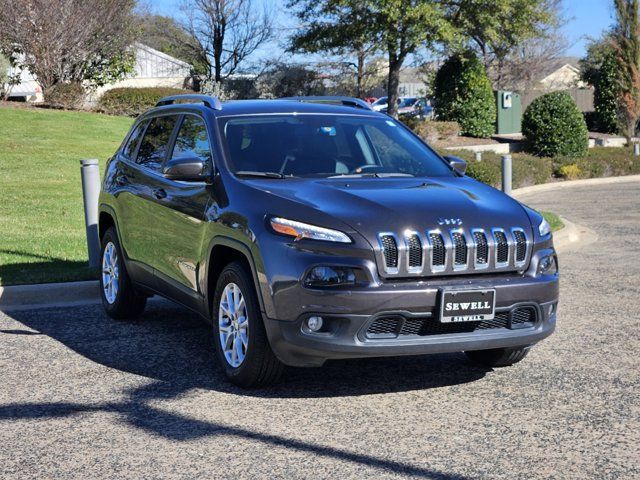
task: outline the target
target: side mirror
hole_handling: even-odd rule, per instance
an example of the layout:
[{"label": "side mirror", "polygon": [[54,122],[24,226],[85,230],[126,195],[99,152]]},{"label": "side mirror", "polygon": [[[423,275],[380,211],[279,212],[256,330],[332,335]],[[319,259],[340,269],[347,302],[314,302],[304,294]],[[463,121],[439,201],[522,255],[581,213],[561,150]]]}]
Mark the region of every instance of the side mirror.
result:
[{"label": "side mirror", "polygon": [[455,156],[444,156],[445,160],[450,164],[454,171],[455,171],[461,175],[465,174],[467,167],[467,162],[460,158]]},{"label": "side mirror", "polygon": [[165,165],[163,169],[163,175],[167,178],[172,180],[187,181],[203,181],[207,178],[206,171],[206,163],[199,158],[195,157],[182,157],[169,160]]}]

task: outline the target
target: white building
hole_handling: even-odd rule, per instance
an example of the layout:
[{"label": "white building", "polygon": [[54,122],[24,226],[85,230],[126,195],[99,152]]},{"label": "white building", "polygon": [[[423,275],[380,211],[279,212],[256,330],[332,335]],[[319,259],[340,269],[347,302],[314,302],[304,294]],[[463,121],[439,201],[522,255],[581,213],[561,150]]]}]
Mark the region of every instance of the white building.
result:
[{"label": "white building", "polygon": [[[89,104],[93,103],[105,92],[113,88],[158,87],[184,88],[190,78],[191,68],[189,64],[140,43],[134,43],[136,60],[133,72],[126,78],[120,81],[100,87],[89,93],[87,100]],[[16,85],[10,86],[9,98],[23,98],[28,101],[39,102],[43,101],[42,91],[35,78],[29,71],[21,71],[11,68],[10,74],[19,76],[20,82]]]}]

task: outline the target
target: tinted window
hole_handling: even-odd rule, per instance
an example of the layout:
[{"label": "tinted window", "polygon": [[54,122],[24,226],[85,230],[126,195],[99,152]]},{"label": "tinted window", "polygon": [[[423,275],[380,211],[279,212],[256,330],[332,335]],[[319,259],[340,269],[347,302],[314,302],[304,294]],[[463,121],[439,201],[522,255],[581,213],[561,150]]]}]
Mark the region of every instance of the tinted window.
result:
[{"label": "tinted window", "polygon": [[131,135],[122,153],[124,157],[128,159],[132,159],[138,144],[147,122],[141,122],[134,130]]},{"label": "tinted window", "polygon": [[185,115],[175,142],[172,158],[191,157],[197,157],[204,161],[207,165],[211,165],[211,153],[209,141],[205,123],[201,118],[190,115]]},{"label": "tinted window", "polygon": [[166,156],[169,143],[177,118],[174,116],[163,116],[156,117],[151,120],[142,140],[136,160],[136,163],[155,171],[160,171],[163,162]]},{"label": "tinted window", "polygon": [[230,167],[235,171],[247,171],[270,172],[296,176],[333,176],[341,174],[360,174],[370,176],[396,174],[414,176],[453,176],[449,166],[437,155],[397,122],[391,119],[353,116],[313,115],[281,115],[270,116],[234,118],[225,121],[223,128],[231,163]]}]

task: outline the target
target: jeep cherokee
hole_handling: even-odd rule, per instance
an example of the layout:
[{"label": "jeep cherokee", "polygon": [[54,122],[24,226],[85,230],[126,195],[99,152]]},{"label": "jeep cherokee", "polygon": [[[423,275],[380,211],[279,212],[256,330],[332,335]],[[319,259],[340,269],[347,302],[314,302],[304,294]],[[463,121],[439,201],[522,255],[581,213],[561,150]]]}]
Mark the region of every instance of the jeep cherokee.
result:
[{"label": "jeep cherokee", "polygon": [[139,117],[106,168],[99,204],[99,231],[102,247],[101,291],[104,308],[114,319],[140,315],[149,296],[160,294],[197,312],[212,325],[213,348],[230,381],[242,386],[264,385],[277,379],[285,366],[320,366],[328,359],[463,352],[472,360],[491,367],[508,366],[523,359],[532,345],[550,335],[555,328],[558,293],[558,266],[549,225],[541,215],[497,190],[464,175],[466,162],[454,157],[442,157],[397,120],[371,110],[364,101],[342,97],[312,97],[220,103],[218,99],[201,95],[164,97],[157,106]]}]

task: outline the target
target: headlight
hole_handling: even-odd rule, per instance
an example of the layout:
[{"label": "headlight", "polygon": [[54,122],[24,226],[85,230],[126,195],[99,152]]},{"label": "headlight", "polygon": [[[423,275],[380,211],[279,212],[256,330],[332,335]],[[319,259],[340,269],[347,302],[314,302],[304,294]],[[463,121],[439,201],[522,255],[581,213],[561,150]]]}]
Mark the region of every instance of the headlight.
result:
[{"label": "headlight", "polygon": [[285,235],[293,237],[297,240],[305,238],[343,243],[351,243],[349,236],[342,232],[326,228],[303,223],[278,217],[274,217],[270,221],[271,226],[275,232]]},{"label": "headlight", "polygon": [[549,255],[544,257],[539,261],[538,266],[538,273],[542,275],[553,275],[557,274],[558,270],[557,261],[555,255]]},{"label": "headlight", "polygon": [[551,232],[551,226],[544,217],[538,228],[539,230],[540,235],[544,237],[545,236],[549,235]]}]

